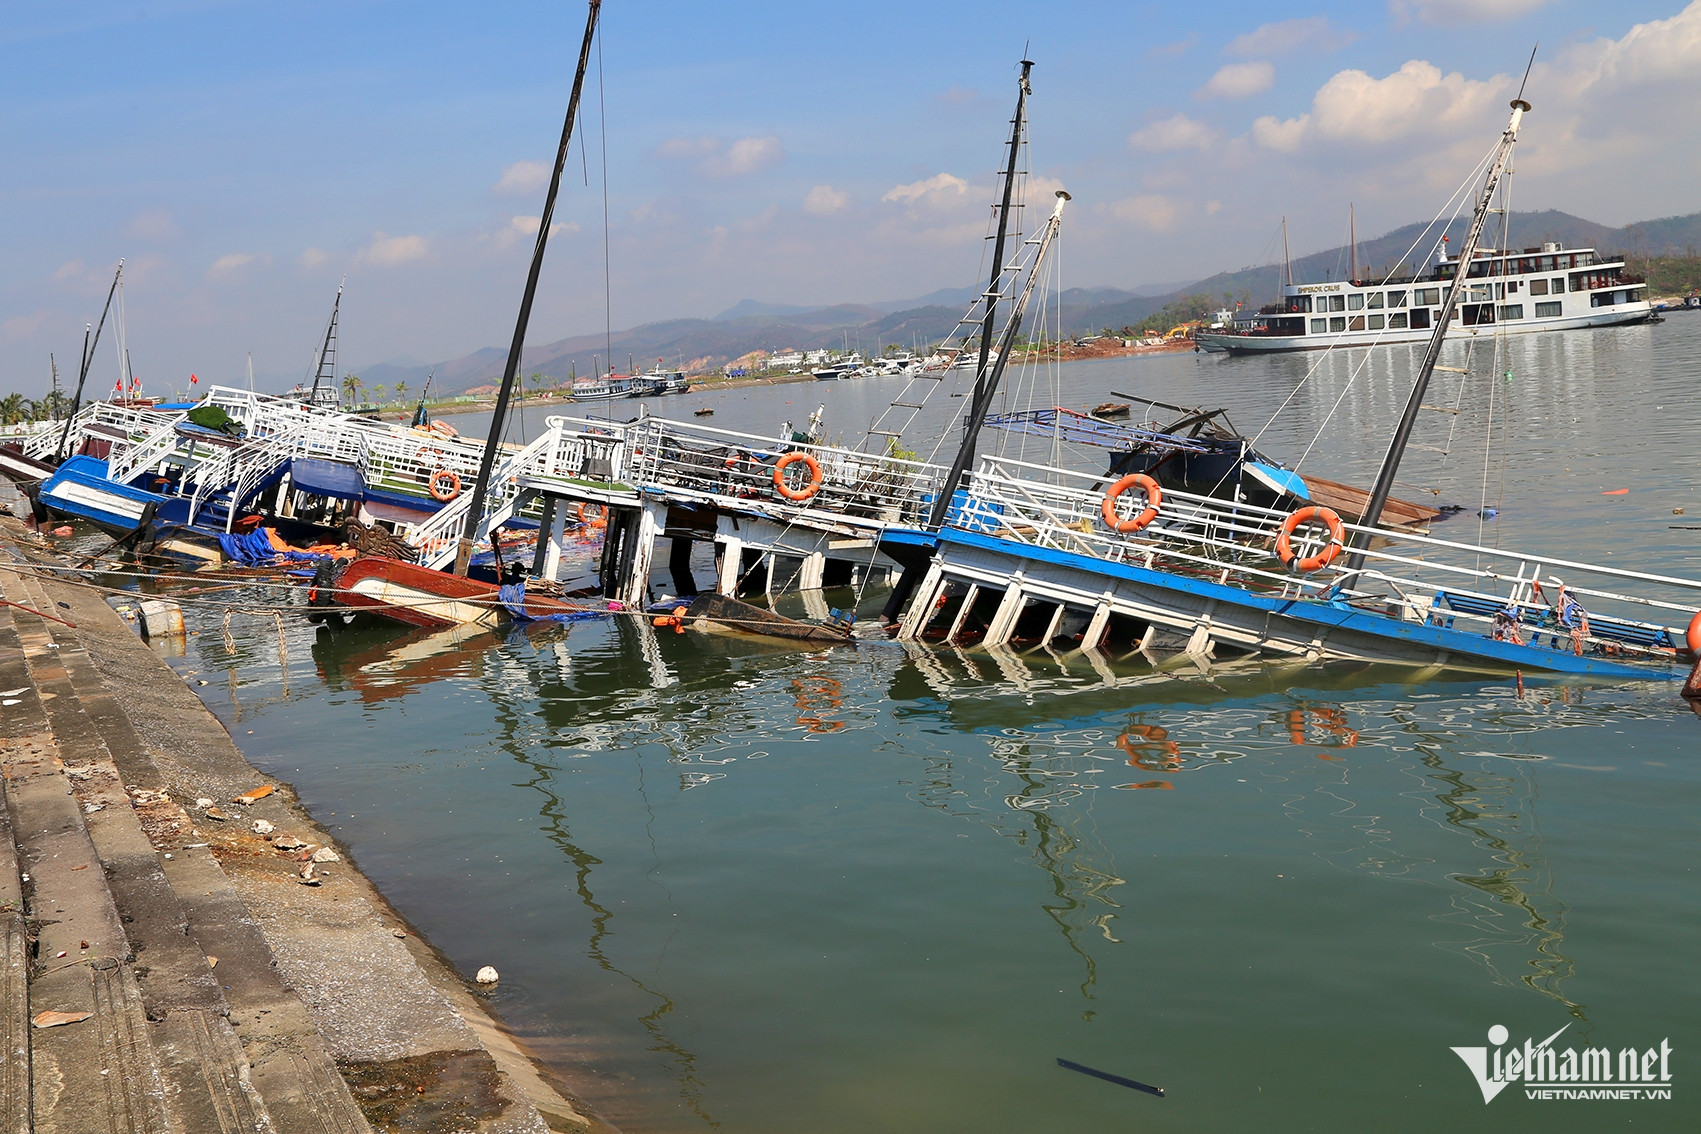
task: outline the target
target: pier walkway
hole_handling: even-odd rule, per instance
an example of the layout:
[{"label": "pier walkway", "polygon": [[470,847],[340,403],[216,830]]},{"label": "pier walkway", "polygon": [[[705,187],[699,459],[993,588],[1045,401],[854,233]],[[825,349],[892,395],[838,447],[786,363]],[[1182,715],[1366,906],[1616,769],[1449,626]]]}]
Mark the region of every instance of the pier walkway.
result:
[{"label": "pier walkway", "polygon": [[362,1134],[371,1129],[508,1133],[610,1129],[552,1087],[437,953],[420,941],[297,803],[289,787],[254,771],[216,719],[98,593],[36,572],[21,525],[0,516],[0,594],[9,605],[0,608],[0,881],[0,1117],[6,1134],[49,1131],[73,1134]]}]

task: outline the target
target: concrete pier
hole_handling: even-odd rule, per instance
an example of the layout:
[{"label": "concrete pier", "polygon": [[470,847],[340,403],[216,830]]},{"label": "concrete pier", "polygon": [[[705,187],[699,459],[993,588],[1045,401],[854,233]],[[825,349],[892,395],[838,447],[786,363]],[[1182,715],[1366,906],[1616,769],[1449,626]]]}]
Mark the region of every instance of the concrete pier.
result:
[{"label": "concrete pier", "polygon": [[97,593],[32,571],[31,537],[9,516],[0,519],[0,597],[17,605],[0,607],[0,996],[0,1134],[254,1134],[362,1134],[368,1130],[532,1132],[612,1129],[555,1087],[487,1012],[461,976],[411,930],[282,784],[251,768],[216,718]]}]

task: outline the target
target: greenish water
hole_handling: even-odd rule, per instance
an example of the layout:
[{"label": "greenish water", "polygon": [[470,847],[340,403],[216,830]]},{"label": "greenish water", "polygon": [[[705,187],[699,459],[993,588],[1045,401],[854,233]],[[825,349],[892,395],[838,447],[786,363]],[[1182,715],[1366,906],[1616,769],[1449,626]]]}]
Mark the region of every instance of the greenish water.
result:
[{"label": "greenish water", "polygon": [[[1667,682],[1612,686],[1423,678],[1405,670],[1239,664],[1205,671],[913,649],[878,641],[816,654],[617,621],[481,635],[288,628],[284,659],[271,621],[235,618],[231,654],[211,621],[176,665],[210,682],[199,690],[257,764],[290,781],[397,906],[464,971],[499,968],[495,1007],[572,1083],[628,1131],[909,1131],[1690,1130],[1700,1125],[1701,957],[1701,723]],[[1701,315],[1665,325],[1517,343],[1497,418],[1464,414],[1448,460],[1414,461],[1411,481],[1477,503],[1486,455],[1500,517],[1484,536],[1695,575],[1701,540],[1671,509],[1694,503],[1701,410],[1693,394]],[[1481,1046],[1491,1025],[1563,1047],[1673,1047],[1671,1101],[1531,1101],[1516,1086],[1487,1105],[1452,1046]],[[1066,405],[1118,388],[1179,401],[1222,399],[1254,430],[1313,360],[1171,357],[1065,367]],[[1352,359],[1328,362],[1297,423],[1270,430],[1263,447],[1293,459],[1343,392],[1317,472],[1360,480],[1403,392],[1406,352],[1385,352],[1349,387]],[[782,410],[802,418],[824,394],[845,430],[882,394],[847,382],[721,393],[716,423],[767,431]],[[1059,1068],[1059,1057],[1165,1088],[1159,1098]],[[877,607],[882,595],[828,592],[828,602]],[[1451,536],[1474,540],[1477,519],[1460,517]]]}]

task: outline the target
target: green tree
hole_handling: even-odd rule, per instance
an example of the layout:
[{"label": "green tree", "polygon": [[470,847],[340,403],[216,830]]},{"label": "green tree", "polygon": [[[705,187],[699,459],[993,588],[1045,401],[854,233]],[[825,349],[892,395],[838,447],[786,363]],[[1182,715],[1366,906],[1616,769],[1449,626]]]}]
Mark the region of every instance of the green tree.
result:
[{"label": "green tree", "polygon": [[343,392],[347,401],[352,404],[357,403],[362,386],[362,382],[358,375],[352,372],[347,372],[344,376],[341,383]]},{"label": "green tree", "polygon": [[398,400],[404,400],[407,388],[406,381],[398,380],[393,387],[396,396]]},{"label": "green tree", "polygon": [[383,384],[379,383],[370,387],[370,397],[375,403],[382,404],[387,387]]},{"label": "green tree", "polygon": [[25,400],[21,394],[12,393],[0,400],[0,423],[7,425],[16,424],[23,420]]}]

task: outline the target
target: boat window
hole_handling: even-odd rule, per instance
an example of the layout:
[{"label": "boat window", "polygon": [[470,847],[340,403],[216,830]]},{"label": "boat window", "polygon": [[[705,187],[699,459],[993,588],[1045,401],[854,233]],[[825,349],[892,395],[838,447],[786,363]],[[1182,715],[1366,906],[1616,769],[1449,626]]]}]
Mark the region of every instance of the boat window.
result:
[{"label": "boat window", "polygon": [[1362,309],[1364,305],[1364,296],[1358,292],[1347,296],[1347,306],[1349,310],[1357,311]]},{"label": "boat window", "polygon": [[1352,331],[1361,331],[1365,330],[1365,318],[1362,314],[1350,317],[1349,327],[1348,329]]},{"label": "boat window", "polygon": [[[1404,312],[1398,312],[1388,315],[1388,329],[1405,329],[1407,326],[1407,314]],[[1427,311],[1421,313],[1427,315]]]},{"label": "boat window", "polygon": [[1499,317],[1500,321],[1515,320],[1523,319],[1523,304],[1507,304],[1501,306],[1499,310]]},{"label": "boat window", "polygon": [[[1343,315],[1339,317],[1330,317],[1329,322],[1329,330],[1332,332],[1340,332],[1346,330],[1346,319]],[[1339,300],[1342,297],[1334,297]]]},{"label": "boat window", "polygon": [[1413,291],[1413,301],[1415,306],[1433,306],[1440,304],[1440,288],[1422,288]]},{"label": "boat window", "polygon": [[1530,295],[1546,295],[1548,292],[1548,281],[1545,279],[1535,279],[1530,282]]},{"label": "boat window", "polygon": [[1385,321],[1385,317],[1380,314],[1373,314],[1368,316],[1368,329],[1373,330],[1380,330],[1384,329]]},{"label": "boat window", "polygon": [[1382,292],[1373,292],[1368,295],[1367,300],[1368,309],[1377,310],[1384,308],[1384,296]]},{"label": "boat window", "polygon": [[1388,306],[1391,308],[1404,308],[1407,304],[1407,297],[1408,293],[1404,291],[1391,291],[1387,293]]},{"label": "boat window", "polygon": [[1535,305],[1535,317],[1540,318],[1559,317],[1562,313],[1563,303],[1554,301],[1552,302],[1540,302]]},{"label": "boat window", "polygon": [[1345,296],[1337,294],[1329,297],[1330,305],[1329,310],[1338,312],[1345,310]]},{"label": "boat window", "polygon": [[1327,326],[1327,320],[1324,318],[1312,318],[1310,322],[1310,327],[1311,333],[1317,334],[1326,332]]},{"label": "boat window", "polygon": [[[1431,326],[1430,312],[1428,308],[1419,308],[1410,312],[1410,327],[1417,330],[1426,329]],[[1404,326],[1405,313],[1398,313],[1390,316],[1390,328]]]},{"label": "boat window", "polygon": [[1566,290],[1564,277],[1556,277],[1551,282],[1551,292],[1554,294],[1563,294]]},{"label": "boat window", "polygon": [[1519,288],[1519,281],[1510,281],[1505,286],[1505,291],[1507,292],[1516,293]]},{"label": "boat window", "polygon": [[1537,271],[1552,272],[1554,269],[1554,257],[1551,255],[1545,255],[1539,258]]}]

